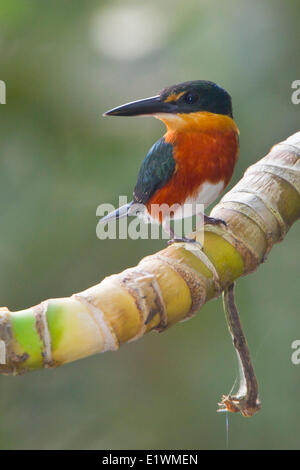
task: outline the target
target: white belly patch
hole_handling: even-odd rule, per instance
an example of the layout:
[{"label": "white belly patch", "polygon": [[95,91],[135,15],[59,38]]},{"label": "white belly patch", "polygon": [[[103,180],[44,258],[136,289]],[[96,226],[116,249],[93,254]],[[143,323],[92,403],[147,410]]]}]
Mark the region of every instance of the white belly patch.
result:
[{"label": "white belly patch", "polygon": [[204,205],[204,209],[205,208],[214,202],[216,198],[220,195],[224,188],[224,182],[222,181],[216,184],[206,182],[202,184],[198,192],[193,198],[187,198],[184,204],[177,209],[174,214],[174,219],[179,219],[193,216],[197,213],[201,212],[199,205]]},{"label": "white belly patch", "polygon": [[[202,184],[199,190],[193,198],[187,198],[183,205],[175,204],[169,208],[163,204],[161,206],[153,204],[152,211],[158,215],[160,211],[163,215],[163,219],[179,219],[191,217],[204,211],[205,208],[215,201],[216,198],[220,195],[224,188],[224,181],[216,184],[206,182]],[[136,215],[146,223],[159,223],[158,217],[151,217],[146,207],[147,206],[138,205],[138,213],[135,213],[134,206],[132,207],[130,215]],[[171,217],[168,216],[169,212],[171,213]]]}]

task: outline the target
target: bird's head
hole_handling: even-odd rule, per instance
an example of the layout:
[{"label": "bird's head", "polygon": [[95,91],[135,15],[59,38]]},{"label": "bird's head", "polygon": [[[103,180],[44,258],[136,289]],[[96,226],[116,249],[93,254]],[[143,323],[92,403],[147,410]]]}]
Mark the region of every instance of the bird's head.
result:
[{"label": "bird's head", "polygon": [[215,114],[225,115],[232,118],[232,107],[230,94],[213,82],[201,80],[196,80],[182,83],[165,88],[157,95],[149,98],[131,102],[107,111],[103,116],[131,116],[152,115],[164,121],[173,117],[195,113],[207,112]]}]

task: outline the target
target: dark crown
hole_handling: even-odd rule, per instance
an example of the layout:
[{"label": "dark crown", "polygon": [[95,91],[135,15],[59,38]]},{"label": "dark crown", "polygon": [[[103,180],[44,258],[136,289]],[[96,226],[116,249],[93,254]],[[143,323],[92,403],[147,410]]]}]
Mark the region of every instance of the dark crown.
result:
[{"label": "dark crown", "polygon": [[213,113],[227,115],[232,117],[232,106],[231,97],[227,91],[213,82],[201,80],[197,80],[182,83],[168,87],[162,90],[160,94],[161,101],[172,101],[174,99],[178,107],[178,113],[188,113],[200,111],[207,111]]}]

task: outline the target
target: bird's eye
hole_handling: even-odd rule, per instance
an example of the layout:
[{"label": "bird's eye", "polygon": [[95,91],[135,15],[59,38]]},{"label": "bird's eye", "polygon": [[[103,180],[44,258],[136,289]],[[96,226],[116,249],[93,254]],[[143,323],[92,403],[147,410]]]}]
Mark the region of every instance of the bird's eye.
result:
[{"label": "bird's eye", "polygon": [[185,102],[188,104],[193,104],[197,102],[199,98],[199,95],[196,93],[192,92],[188,92],[185,96],[184,99],[185,97]]}]

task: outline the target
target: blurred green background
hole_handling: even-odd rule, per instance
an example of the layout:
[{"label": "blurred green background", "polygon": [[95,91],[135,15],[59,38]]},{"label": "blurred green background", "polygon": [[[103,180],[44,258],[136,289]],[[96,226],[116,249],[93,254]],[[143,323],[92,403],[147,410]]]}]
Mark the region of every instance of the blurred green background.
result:
[{"label": "blurred green background", "polygon": [[[164,241],[100,240],[96,238],[96,207],[104,201],[117,205],[119,194],[131,195],[139,166],[147,150],[164,132],[162,124],[154,119],[104,119],[101,112],[127,101],[153,95],[166,85],[193,79],[210,79],[225,87],[233,97],[234,115],[240,129],[240,157],[231,186],[240,178],[247,167],[265,154],[272,145],[298,130],[300,107],[291,103],[291,82],[300,78],[299,57],[299,23],[300,5],[298,1],[185,1],[61,1],[0,0],[0,78],[7,84],[7,104],[0,106],[0,209],[1,231],[0,258],[0,303],[14,310],[30,306],[47,298],[71,295],[100,281],[103,277],[134,265],[144,256],[166,246]],[[196,317],[161,334],[152,333],[138,342],[125,345],[117,352],[94,356],[53,370],[40,371],[20,377],[0,377],[0,449],[6,449],[176,449],[217,449],[226,447],[225,414],[216,414],[216,405],[222,394],[229,392],[236,376],[237,367],[220,300],[207,304]],[[260,385],[262,412],[248,420],[236,415],[229,415],[229,448],[300,448],[300,367],[291,364],[291,341],[300,339],[299,284],[299,226],[294,226],[282,244],[274,248],[267,262],[254,274],[239,281],[237,287],[238,302]]]}]

